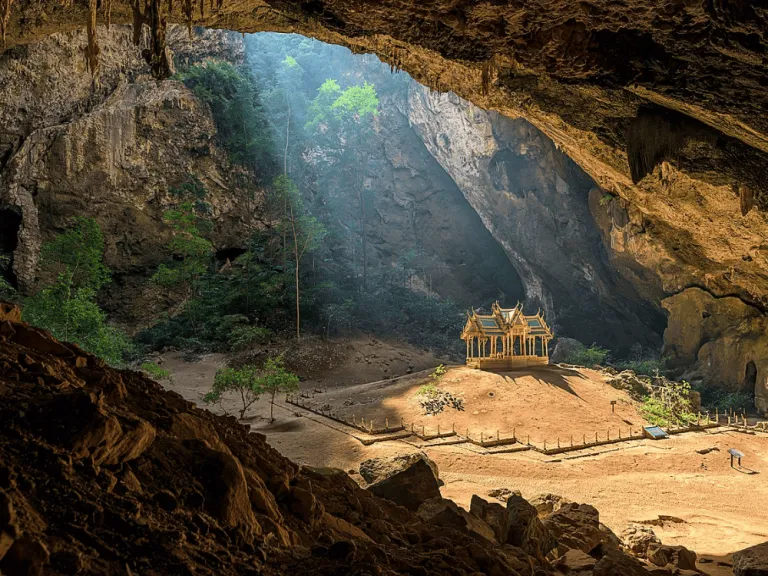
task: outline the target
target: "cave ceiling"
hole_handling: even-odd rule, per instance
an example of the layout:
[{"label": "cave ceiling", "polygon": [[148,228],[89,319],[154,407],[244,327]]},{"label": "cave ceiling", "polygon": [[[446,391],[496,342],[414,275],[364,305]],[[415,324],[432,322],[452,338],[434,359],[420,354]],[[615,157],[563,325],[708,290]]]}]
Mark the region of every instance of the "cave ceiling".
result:
[{"label": "cave ceiling", "polygon": [[[731,294],[764,310],[768,304],[768,221],[768,49],[768,4],[738,0],[657,1],[485,0],[218,0],[158,2],[162,17],[169,22],[249,32],[268,31],[294,32],[351,48],[354,52],[371,52],[433,89],[454,92],[481,107],[528,120],[547,135],[594,179],[604,192],[620,199],[632,226],[610,230],[612,245],[629,252],[640,265],[657,270],[667,295],[697,285],[719,296]],[[90,15],[88,1],[0,0],[6,46],[32,42],[52,33],[85,27]],[[137,14],[147,22],[148,5],[116,0],[90,0],[99,22],[133,23]]]}]

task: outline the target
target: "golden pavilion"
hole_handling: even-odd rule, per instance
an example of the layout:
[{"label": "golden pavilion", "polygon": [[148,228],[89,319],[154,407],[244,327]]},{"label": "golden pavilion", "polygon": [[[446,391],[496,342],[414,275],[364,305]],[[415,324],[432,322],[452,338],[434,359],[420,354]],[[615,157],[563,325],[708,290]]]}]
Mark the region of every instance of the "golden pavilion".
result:
[{"label": "golden pavilion", "polygon": [[548,342],[553,338],[553,334],[539,311],[535,316],[524,316],[520,302],[514,308],[502,309],[497,301],[492,306],[492,313],[488,315],[477,314],[474,310],[467,314],[467,321],[460,337],[466,342],[467,354],[467,366],[484,369],[505,369],[548,364]]}]

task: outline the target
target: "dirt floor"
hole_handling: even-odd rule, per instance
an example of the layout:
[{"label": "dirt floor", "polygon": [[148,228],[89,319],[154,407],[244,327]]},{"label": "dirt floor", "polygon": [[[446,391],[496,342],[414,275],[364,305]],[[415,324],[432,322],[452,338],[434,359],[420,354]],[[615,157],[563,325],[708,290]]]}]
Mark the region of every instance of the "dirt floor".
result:
[{"label": "dirt floor", "polygon": [[[618,533],[630,522],[649,522],[664,543],[684,545],[702,555],[719,555],[699,568],[713,576],[731,574],[726,554],[768,540],[768,483],[762,475],[768,474],[768,435],[751,435],[720,429],[706,432],[680,434],[663,441],[642,440],[603,446],[551,457],[533,451],[490,455],[469,444],[423,448],[440,468],[443,495],[468,508],[472,493],[485,496],[494,488],[518,489],[528,499],[540,493],[555,493],[575,501],[593,504],[600,512],[602,521]],[[438,417],[420,417],[427,423],[456,421],[456,425],[491,432],[493,427],[516,428],[518,437],[529,432],[533,439],[587,433],[598,428],[639,427],[642,423],[631,398],[603,383],[600,373],[590,370],[541,369],[502,375],[451,367],[440,387],[465,398],[465,412],[450,410]],[[349,385],[361,379],[381,380],[383,367],[387,367],[386,376],[397,376],[407,371],[435,365],[440,361],[411,348],[365,339],[344,344],[349,354],[334,369],[336,374],[348,374],[340,388],[322,394],[341,409],[365,410],[369,418],[400,417],[416,420],[420,416],[413,396],[426,374],[359,386]],[[275,423],[269,423],[269,403],[262,398],[248,419],[255,431],[266,435],[270,443],[294,461],[313,466],[330,466],[356,472],[361,460],[419,450],[418,442],[393,440],[364,447],[352,430],[313,413],[279,402],[274,406]],[[165,385],[197,403],[210,387],[215,371],[226,363],[224,355],[208,355],[194,363],[185,363],[179,354],[168,354],[161,360],[174,379]],[[318,374],[302,382],[302,389],[311,390],[331,384],[336,376]],[[727,449],[736,448],[746,455],[741,469],[731,469]],[[236,400],[230,399],[212,409],[235,412]],[[612,399],[617,400],[614,415],[609,411]],[[393,368],[398,358],[409,358]],[[345,401],[357,402],[345,407]]]}]

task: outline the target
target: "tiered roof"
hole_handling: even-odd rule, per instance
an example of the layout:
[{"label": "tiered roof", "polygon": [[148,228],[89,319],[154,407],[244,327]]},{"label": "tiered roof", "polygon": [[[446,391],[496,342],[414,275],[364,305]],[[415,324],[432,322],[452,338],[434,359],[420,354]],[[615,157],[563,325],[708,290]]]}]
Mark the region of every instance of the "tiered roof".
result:
[{"label": "tiered roof", "polygon": [[531,336],[539,336],[552,338],[552,334],[540,311],[536,315],[528,316],[523,314],[522,305],[518,302],[514,308],[501,308],[498,302],[492,304],[492,313],[488,315],[478,314],[473,310],[467,314],[467,322],[463,331],[462,337],[482,336],[486,337],[495,336],[503,336],[515,327],[527,328],[526,332]]}]

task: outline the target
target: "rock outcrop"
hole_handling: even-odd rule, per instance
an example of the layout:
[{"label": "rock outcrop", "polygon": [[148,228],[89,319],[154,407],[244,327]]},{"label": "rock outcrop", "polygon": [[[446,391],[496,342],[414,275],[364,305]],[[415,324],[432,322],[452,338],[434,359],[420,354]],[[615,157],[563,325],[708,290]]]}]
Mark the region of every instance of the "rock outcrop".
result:
[{"label": "rock outcrop", "polygon": [[[474,498],[470,512],[441,497],[433,471],[423,459],[416,459],[402,471],[363,490],[343,470],[300,467],[287,460],[233,417],[214,416],[136,372],[115,370],[73,344],[59,343],[44,332],[19,321],[18,309],[2,304],[0,308],[0,519],[0,571],[10,574],[137,573],[194,573],[286,575],[297,574],[407,574],[467,576],[474,573],[553,576],[569,566],[583,576],[643,574],[643,564],[609,543],[593,507],[568,503],[541,522],[533,505],[512,494],[505,507]],[[683,567],[683,552],[669,546],[654,552],[672,568]],[[386,499],[374,495],[387,482]]]},{"label": "rock outcrop", "polygon": [[764,543],[740,551],[733,554],[733,567],[735,576],[768,576],[768,543]]}]

